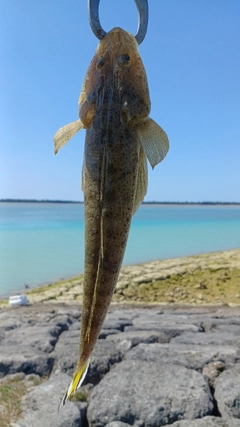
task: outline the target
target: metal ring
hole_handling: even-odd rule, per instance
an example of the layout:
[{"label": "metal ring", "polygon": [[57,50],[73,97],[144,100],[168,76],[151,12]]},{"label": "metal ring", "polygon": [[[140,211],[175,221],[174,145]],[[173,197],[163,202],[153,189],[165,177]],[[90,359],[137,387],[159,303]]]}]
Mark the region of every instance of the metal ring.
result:
[{"label": "metal ring", "polygon": [[139,14],[138,25],[137,33],[135,36],[136,39],[138,44],[140,45],[144,39],[146,35],[148,23],[148,0],[135,0]]},{"label": "metal ring", "polygon": [[[134,0],[136,4],[139,13],[138,26],[137,32],[135,36],[137,43],[140,44],[144,39],[147,31],[148,21],[148,0]],[[88,0],[89,21],[92,30],[95,35],[99,40],[103,39],[106,34],[107,34],[102,27],[100,23],[99,16],[99,6],[100,0]]]}]

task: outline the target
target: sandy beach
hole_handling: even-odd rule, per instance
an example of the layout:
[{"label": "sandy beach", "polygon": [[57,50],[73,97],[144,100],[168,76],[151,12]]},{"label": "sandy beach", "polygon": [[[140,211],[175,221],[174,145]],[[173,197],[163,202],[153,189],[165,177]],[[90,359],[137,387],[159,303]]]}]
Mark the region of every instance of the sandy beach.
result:
[{"label": "sandy beach", "polygon": [[[192,304],[229,304],[231,305],[240,304],[240,249],[234,249],[228,251],[216,252],[193,256],[156,261],[122,268],[112,302],[115,303],[152,303],[156,304],[167,303]],[[25,291],[28,296],[30,303],[42,302],[53,303],[59,302],[71,304],[75,304],[82,301],[83,287],[83,276],[79,276]],[[1,307],[6,306],[6,301],[1,301]]]}]

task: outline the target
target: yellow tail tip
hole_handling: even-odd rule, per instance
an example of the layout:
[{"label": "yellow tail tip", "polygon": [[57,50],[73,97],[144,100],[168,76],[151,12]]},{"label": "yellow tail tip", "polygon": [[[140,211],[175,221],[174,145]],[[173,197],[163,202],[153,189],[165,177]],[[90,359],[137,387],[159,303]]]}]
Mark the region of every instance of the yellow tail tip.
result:
[{"label": "yellow tail tip", "polygon": [[61,401],[59,406],[59,410],[64,406],[67,400],[71,400],[71,398],[76,392],[83,382],[86,376],[89,365],[89,359],[73,376],[73,378],[70,384]]}]

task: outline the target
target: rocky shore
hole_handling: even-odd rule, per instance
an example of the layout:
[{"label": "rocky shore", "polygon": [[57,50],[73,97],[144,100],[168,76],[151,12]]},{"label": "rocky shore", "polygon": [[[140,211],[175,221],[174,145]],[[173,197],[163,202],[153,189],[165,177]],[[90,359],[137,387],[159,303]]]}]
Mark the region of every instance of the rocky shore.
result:
[{"label": "rocky shore", "polygon": [[[182,306],[173,304],[161,306],[129,306],[112,305],[92,356],[89,370],[84,384],[73,402],[68,402],[59,413],[58,408],[61,398],[70,380],[77,360],[81,311],[79,305],[54,304],[39,304],[11,309],[2,309],[0,313],[0,403],[0,427],[89,427],[126,427],[130,426],[143,427],[171,426],[176,427],[240,427],[240,311],[239,307],[219,306]],[[10,406],[10,417],[7,411],[3,394],[4,384],[14,380],[24,386],[22,396],[18,394]],[[14,415],[17,399],[20,399],[18,413]]]},{"label": "rocky shore", "polygon": [[[192,304],[240,304],[240,249],[211,253],[200,255],[156,261],[122,268],[120,274],[115,293],[113,297],[113,302],[120,303],[169,303]],[[83,276],[65,280],[26,291],[26,292],[31,303],[42,302],[52,303],[61,302],[75,304],[82,301],[83,287]],[[7,301],[1,301],[0,308],[7,305]]]},{"label": "rocky shore", "polygon": [[155,427],[162,426],[183,427],[240,427],[240,249],[229,251],[149,263],[122,269],[112,304],[92,356],[88,373],[84,384],[75,397],[74,402],[68,402],[59,413],[58,407],[64,392],[69,383],[78,358],[79,332],[81,320],[82,277],[80,277],[31,290],[28,294],[30,306],[9,309],[4,301],[0,307],[0,427]]}]

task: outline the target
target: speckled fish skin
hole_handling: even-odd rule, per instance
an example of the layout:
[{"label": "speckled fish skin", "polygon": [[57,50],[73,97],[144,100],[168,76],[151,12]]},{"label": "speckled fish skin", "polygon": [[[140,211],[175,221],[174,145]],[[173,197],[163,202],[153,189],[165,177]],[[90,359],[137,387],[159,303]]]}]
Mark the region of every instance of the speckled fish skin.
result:
[{"label": "speckled fish skin", "polygon": [[85,256],[83,302],[80,337],[79,358],[71,384],[64,396],[60,406],[70,399],[82,382],[86,374],[89,362],[89,358],[98,338],[116,285],[126,246],[132,217],[145,196],[147,189],[147,157],[153,167],[164,158],[168,150],[168,138],[160,126],[149,118],[150,102],[146,73],[138,52],[138,46],[134,36],[119,28],[114,28],[101,41],[87,71],[79,101],[79,115],[80,119],[61,128],[54,137],[55,153],[81,128],[86,128],[86,135],[82,179],[82,186],[84,194],[85,218]]},{"label": "speckled fish skin", "polygon": [[[140,146],[136,124],[149,114],[150,108],[150,102],[146,75],[142,62],[138,53],[136,40],[123,30],[113,29],[101,42],[88,70],[80,101],[80,118],[87,130],[85,147],[83,177],[85,214],[85,258],[83,307],[79,365],[86,363],[99,335],[104,320],[115,288],[125,250],[134,208],[138,173],[138,165]],[[128,62],[121,57],[129,53],[132,57]]]}]

